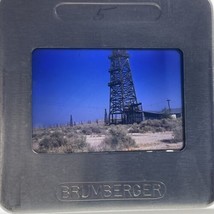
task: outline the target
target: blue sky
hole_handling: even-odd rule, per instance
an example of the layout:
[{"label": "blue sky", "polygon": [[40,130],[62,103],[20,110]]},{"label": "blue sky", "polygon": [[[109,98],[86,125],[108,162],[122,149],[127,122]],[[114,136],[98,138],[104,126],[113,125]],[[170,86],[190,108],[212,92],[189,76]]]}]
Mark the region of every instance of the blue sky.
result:
[{"label": "blue sky", "polygon": [[[68,122],[71,113],[75,122],[77,122],[100,119],[104,118],[104,109],[109,109],[109,89],[108,84],[110,77],[109,71],[110,63],[108,56],[111,55],[111,50],[84,50],[62,49],[38,49],[33,52],[32,59],[32,80],[33,124],[34,127],[47,126],[54,124],[64,124]],[[128,50],[130,57],[130,64],[138,102],[142,102],[144,111],[157,111],[167,107],[166,99],[171,99],[171,108],[181,108],[182,95],[181,94],[181,53],[175,50]]]}]

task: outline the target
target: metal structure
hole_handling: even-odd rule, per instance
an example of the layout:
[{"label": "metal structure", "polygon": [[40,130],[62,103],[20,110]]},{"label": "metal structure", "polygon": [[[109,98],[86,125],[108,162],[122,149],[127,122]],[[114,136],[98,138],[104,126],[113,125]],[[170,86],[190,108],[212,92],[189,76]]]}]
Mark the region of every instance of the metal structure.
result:
[{"label": "metal structure", "polygon": [[73,127],[74,123],[73,122],[73,118],[71,114],[70,117],[70,126]]},{"label": "metal structure", "polygon": [[111,64],[109,72],[110,72],[110,82],[108,85],[110,88],[110,97],[109,116],[108,120],[109,124],[127,124],[138,123],[142,121],[143,117],[142,104],[137,102],[137,99],[133,81],[130,66],[129,60],[129,56],[126,50],[113,50],[112,55],[109,57]]},{"label": "metal structure", "polygon": [[104,124],[107,125],[108,123],[108,114],[106,109],[105,108],[104,119]]}]

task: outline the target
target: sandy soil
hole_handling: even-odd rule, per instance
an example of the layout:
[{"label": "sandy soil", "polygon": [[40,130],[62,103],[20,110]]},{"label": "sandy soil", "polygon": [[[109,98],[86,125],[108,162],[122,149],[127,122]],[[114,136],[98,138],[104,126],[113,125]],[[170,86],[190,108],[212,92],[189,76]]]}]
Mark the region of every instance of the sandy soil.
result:
[{"label": "sandy soil", "polygon": [[[147,133],[143,134],[141,133],[137,133],[129,134],[135,141],[137,145],[137,147],[130,149],[133,150],[178,150],[182,149],[183,145],[183,142],[175,143],[170,143],[170,139],[171,141],[173,139],[172,132],[167,132]],[[92,147],[96,147],[102,142],[105,137],[104,135],[99,136],[95,135],[87,135],[86,138],[87,143],[91,145]]]}]

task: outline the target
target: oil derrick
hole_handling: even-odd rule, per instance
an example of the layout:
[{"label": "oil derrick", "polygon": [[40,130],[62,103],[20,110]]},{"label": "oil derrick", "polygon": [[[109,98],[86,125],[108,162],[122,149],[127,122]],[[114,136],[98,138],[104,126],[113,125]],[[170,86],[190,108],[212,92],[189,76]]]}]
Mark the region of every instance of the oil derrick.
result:
[{"label": "oil derrick", "polygon": [[73,123],[73,118],[71,114],[70,117],[70,125],[72,128],[74,124]]},{"label": "oil derrick", "polygon": [[104,124],[107,125],[108,123],[108,117],[107,110],[105,108],[104,119]]},{"label": "oil derrick", "polygon": [[137,99],[133,81],[129,61],[129,57],[128,53],[124,50],[114,50],[109,58],[111,63],[110,70],[109,69],[110,77],[110,82],[108,85],[110,88],[110,94],[109,117],[109,124],[129,124],[138,123],[143,121],[143,117],[142,104],[137,102]]}]

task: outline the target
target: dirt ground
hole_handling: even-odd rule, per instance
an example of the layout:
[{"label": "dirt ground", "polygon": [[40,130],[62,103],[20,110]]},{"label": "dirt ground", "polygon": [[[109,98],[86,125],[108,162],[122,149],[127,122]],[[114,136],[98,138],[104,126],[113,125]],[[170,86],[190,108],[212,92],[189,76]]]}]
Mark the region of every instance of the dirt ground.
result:
[{"label": "dirt ground", "polygon": [[[172,143],[169,141],[173,139],[173,137],[172,132],[168,131],[167,132],[147,133],[137,133],[129,134],[135,141],[137,145],[138,146],[132,149],[133,150],[142,150],[146,151],[159,150],[179,150],[183,148],[183,142],[176,143]],[[106,135],[99,135],[101,136],[95,135],[87,135],[86,138],[86,142],[91,146],[95,148],[104,140],[105,136]]]}]

